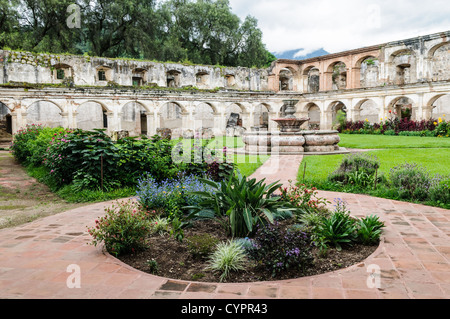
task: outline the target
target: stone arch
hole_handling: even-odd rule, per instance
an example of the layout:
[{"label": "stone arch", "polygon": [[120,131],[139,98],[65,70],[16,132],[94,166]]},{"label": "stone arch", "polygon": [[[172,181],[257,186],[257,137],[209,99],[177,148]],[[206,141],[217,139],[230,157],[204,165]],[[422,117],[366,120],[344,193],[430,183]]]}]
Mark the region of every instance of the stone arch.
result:
[{"label": "stone arch", "polygon": [[281,69],[280,70],[278,75],[279,81],[279,90],[282,91],[292,91],[294,88],[294,82],[296,71],[292,68],[288,66]]},{"label": "stone arch", "polygon": [[138,67],[139,68],[134,68],[132,71],[132,85],[137,87],[145,85],[147,82],[147,74],[148,70],[147,69]]},{"label": "stone arch", "polygon": [[196,81],[196,86],[200,88],[204,88],[208,86],[209,74],[208,72],[203,70],[199,70],[195,75]]},{"label": "stone arch", "polygon": [[329,76],[327,80],[329,84],[328,83],[329,87],[333,90],[337,90],[346,89],[347,87],[347,80],[348,76],[347,71],[348,73],[348,67],[345,62],[339,60],[331,63],[330,64],[327,68],[327,73]]},{"label": "stone arch", "polygon": [[304,79],[304,92],[307,93],[315,93],[319,92],[320,88],[320,70],[319,66],[313,65],[311,65],[304,69],[302,74]]},{"label": "stone arch", "polygon": [[26,114],[27,124],[40,124],[44,126],[53,127],[59,127],[63,126],[62,114],[60,113],[64,112],[63,108],[54,101],[46,100],[37,100],[32,103],[26,107]]},{"label": "stone arch", "polygon": [[[347,116],[348,111],[348,107],[347,106],[344,102],[337,100],[332,102],[328,105],[328,106],[326,110],[326,114],[328,114],[328,116],[331,114],[331,120],[332,125],[336,123],[337,119],[337,115],[339,111],[341,111]],[[330,119],[328,118],[328,120],[329,121]]]},{"label": "stone arch", "polygon": [[13,133],[13,128],[11,111],[8,106],[0,101],[0,136],[1,134],[2,136],[1,131],[11,134]]},{"label": "stone arch", "polygon": [[429,117],[433,119],[436,119],[440,118],[444,119],[446,118],[450,118],[450,93],[445,93],[443,94],[439,94],[430,99],[428,103],[427,104],[427,110],[430,114]]},{"label": "stone arch", "polygon": [[313,102],[309,102],[305,107],[305,109],[308,115],[306,116],[310,119],[309,122],[309,129],[316,130],[320,129],[321,121],[321,110],[319,106],[315,103]]},{"label": "stone arch", "polygon": [[202,128],[206,129],[209,128],[214,128],[214,115],[218,113],[216,112],[215,108],[211,104],[206,102],[202,102],[197,104],[194,109],[193,115],[195,123],[195,128],[198,129]]},{"label": "stone arch", "polygon": [[128,131],[130,136],[147,135],[147,112],[149,111],[146,106],[138,101],[130,101],[122,106],[120,114],[121,114],[120,118],[121,124],[121,130]]},{"label": "stone arch", "polygon": [[358,71],[355,75],[359,75],[359,84],[361,88],[378,86],[379,70],[379,62],[378,58],[372,55],[368,55],[361,58],[357,61],[355,65],[355,69],[359,69],[359,73]]},{"label": "stone arch", "polygon": [[105,65],[101,65],[97,67],[96,66],[96,71],[95,78],[96,82],[104,82],[113,81],[113,69],[110,67]]},{"label": "stone arch", "polygon": [[247,111],[245,107],[240,103],[232,103],[227,106],[226,107],[224,111],[225,112],[226,124],[227,129],[230,128],[240,127],[244,127],[243,119],[243,115],[247,113]]},{"label": "stone arch", "polygon": [[417,119],[417,106],[414,100],[409,96],[398,96],[400,97],[393,98],[387,105],[387,113],[392,114],[400,119],[404,117],[408,117],[407,115],[409,112],[410,116],[410,119]]},{"label": "stone arch", "polygon": [[354,114],[354,119],[357,120],[365,121],[366,119],[371,123],[379,123],[380,121],[380,115],[381,109],[379,105],[373,100],[369,98],[365,98],[358,102],[355,106],[353,111],[355,115]]},{"label": "stone arch", "polygon": [[171,101],[165,103],[161,106],[159,110],[160,128],[163,129],[170,129],[173,137],[181,136],[183,129],[183,116],[186,112],[182,105],[177,102]]},{"label": "stone arch", "polygon": [[269,121],[271,110],[271,106],[265,103],[261,103],[257,105],[256,105],[254,109],[252,123],[253,121],[253,127],[259,131],[260,130],[268,130],[269,128]]},{"label": "stone arch", "polygon": [[166,72],[166,84],[168,88],[178,88],[180,87],[181,79],[181,72],[177,70],[170,70]]},{"label": "stone arch", "polygon": [[391,54],[389,58],[389,62],[392,68],[389,73],[390,77],[395,85],[403,85],[416,82],[417,81],[416,68],[416,56],[414,51],[410,49],[401,49]]},{"label": "stone arch", "polygon": [[99,101],[93,100],[87,100],[77,106],[76,111],[76,118],[77,128],[85,130],[101,129],[105,129],[109,128],[110,124],[109,118],[112,112],[105,104]]},{"label": "stone arch", "polygon": [[450,41],[446,41],[448,42],[441,43],[431,48],[428,54],[429,59],[431,62],[431,76],[433,81],[441,81],[450,79],[450,71],[448,66],[450,63]]},{"label": "stone arch", "polygon": [[52,66],[52,75],[53,79],[57,81],[61,81],[61,82],[69,78],[74,78],[74,72],[73,67],[67,64],[61,63],[59,63]]}]

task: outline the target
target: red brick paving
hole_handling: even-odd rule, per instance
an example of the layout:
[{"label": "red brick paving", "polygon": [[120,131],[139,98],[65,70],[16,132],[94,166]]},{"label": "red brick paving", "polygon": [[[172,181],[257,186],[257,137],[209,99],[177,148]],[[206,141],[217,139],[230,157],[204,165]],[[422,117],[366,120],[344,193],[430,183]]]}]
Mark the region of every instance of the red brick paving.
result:
[{"label": "red brick paving", "polygon": [[[330,199],[340,198],[348,203],[348,207],[355,216],[377,215],[387,224],[380,246],[373,255],[363,262],[350,268],[316,276],[283,281],[241,284],[215,283],[201,283],[172,280],[151,275],[135,270],[103,252],[100,248],[89,245],[91,239],[85,226],[91,226],[96,218],[102,215],[104,207],[111,203],[99,203],[51,216],[17,227],[0,230],[0,298],[71,299],[122,299],[126,298],[141,299],[254,299],[330,299],[384,299],[437,298],[450,299],[450,211],[442,209],[384,199],[373,198],[363,195],[320,192],[320,196]],[[266,166],[276,163],[276,159],[271,159],[252,176],[259,178],[266,177],[268,182],[280,180],[285,183],[290,179],[295,179],[302,156],[286,156],[280,159],[278,167],[271,172]],[[68,288],[67,283],[72,272],[67,271],[69,264],[80,266],[80,288]],[[370,265],[378,265],[381,274],[367,272]],[[381,285],[373,287],[378,280]]]}]

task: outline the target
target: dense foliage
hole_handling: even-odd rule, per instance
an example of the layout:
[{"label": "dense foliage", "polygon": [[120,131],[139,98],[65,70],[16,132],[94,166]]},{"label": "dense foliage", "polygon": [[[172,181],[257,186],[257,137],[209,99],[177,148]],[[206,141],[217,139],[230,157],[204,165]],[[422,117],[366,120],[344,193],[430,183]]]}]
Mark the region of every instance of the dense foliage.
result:
[{"label": "dense foliage", "polygon": [[[227,66],[264,67],[276,58],[266,50],[262,40],[262,34],[257,25],[257,20],[249,15],[243,22],[232,11],[228,0],[171,0],[160,2],[153,0],[138,1],[134,0],[121,0],[115,1],[97,0],[93,1],[83,0],[36,0],[10,1],[0,0],[0,48],[7,46],[12,49],[39,52],[86,54],[93,56],[110,57],[141,58],[150,60],[184,62]],[[70,7],[73,3],[79,7],[79,20],[76,16],[77,12]],[[76,27],[70,28],[67,21]]]},{"label": "dense foliage", "polygon": [[443,118],[425,120],[415,121],[408,118],[399,119],[398,117],[394,116],[383,120],[378,123],[370,123],[367,119],[363,121],[347,121],[341,119],[338,128],[339,133],[354,134],[379,134],[390,135],[411,136],[434,137],[450,137],[450,123]]}]

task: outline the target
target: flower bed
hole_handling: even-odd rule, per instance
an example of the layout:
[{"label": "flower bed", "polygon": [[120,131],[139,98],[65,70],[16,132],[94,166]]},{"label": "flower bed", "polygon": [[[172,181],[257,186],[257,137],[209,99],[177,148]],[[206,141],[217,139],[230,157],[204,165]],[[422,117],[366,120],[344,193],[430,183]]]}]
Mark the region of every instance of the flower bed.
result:
[{"label": "flower bed", "polygon": [[341,121],[338,127],[338,132],[346,134],[380,134],[389,135],[412,136],[435,137],[450,137],[450,121],[446,121],[445,118],[433,119],[417,121],[411,120],[407,118],[400,119],[396,116],[391,114],[390,118],[381,119],[379,123],[370,123],[367,119],[363,121],[349,121],[341,120]]},{"label": "flower bed", "polygon": [[[375,216],[359,219],[351,217],[344,202],[337,200],[334,210],[329,209],[328,202],[317,196],[317,192],[302,185],[281,189],[278,183],[267,185],[260,181],[237,175],[220,182],[201,179],[196,181],[204,184],[199,191],[168,195],[181,197],[186,204],[191,196],[198,196],[188,204],[175,212],[158,200],[154,200],[155,190],[163,190],[167,183],[155,184],[151,179],[149,188],[143,179],[133,209],[128,203],[116,206],[117,214],[112,214],[111,209],[106,210],[110,217],[106,225],[104,218],[89,230],[95,245],[104,242],[109,252],[136,269],[168,278],[208,282],[245,282],[279,280],[313,275],[348,267],[364,260],[377,249],[384,224]],[[171,189],[175,191],[187,182],[181,182]],[[127,223],[123,222],[123,211],[127,211]],[[137,222],[133,228],[129,218]],[[121,252],[110,247],[122,247]],[[140,231],[147,231],[145,237]]]}]

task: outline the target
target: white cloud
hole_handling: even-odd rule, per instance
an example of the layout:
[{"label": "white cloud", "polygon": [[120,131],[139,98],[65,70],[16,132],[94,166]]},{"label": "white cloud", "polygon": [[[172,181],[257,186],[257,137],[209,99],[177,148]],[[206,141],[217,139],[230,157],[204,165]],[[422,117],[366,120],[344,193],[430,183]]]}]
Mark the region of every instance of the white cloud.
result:
[{"label": "white cloud", "polygon": [[295,0],[229,0],[233,11],[243,19],[249,14],[258,19],[258,24],[263,33],[263,39],[269,51],[280,53],[288,50],[302,49],[307,53],[322,48],[331,53],[403,39],[450,30],[450,7],[447,0],[394,0],[317,0],[313,1]]}]

